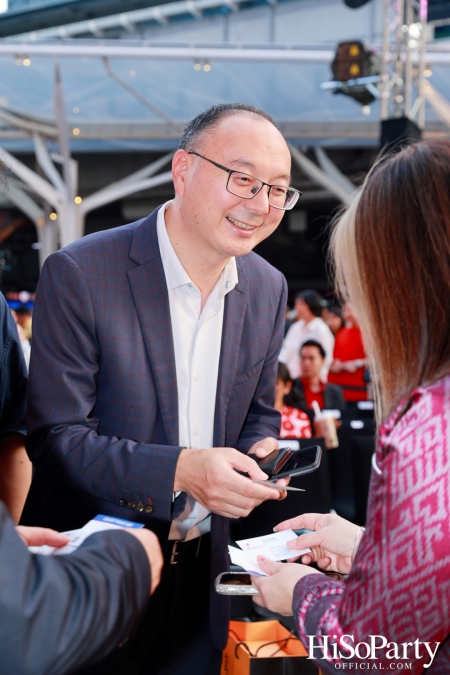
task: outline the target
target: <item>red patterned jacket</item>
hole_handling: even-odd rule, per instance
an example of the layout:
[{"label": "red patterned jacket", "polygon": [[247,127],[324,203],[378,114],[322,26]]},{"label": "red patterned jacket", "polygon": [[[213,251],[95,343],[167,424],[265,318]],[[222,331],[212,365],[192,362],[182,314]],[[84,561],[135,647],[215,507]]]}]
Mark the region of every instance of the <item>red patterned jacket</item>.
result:
[{"label": "red patterned jacket", "polygon": [[[371,479],[366,529],[346,584],[315,575],[307,575],[295,587],[293,608],[301,638],[305,645],[324,645],[324,636],[328,636],[328,655],[333,657],[333,643],[337,643],[337,659],[322,660],[323,651],[315,648],[314,657],[321,659],[318,664],[325,673],[335,673],[344,670],[405,670],[416,675],[423,672],[432,675],[450,675],[450,375],[431,385],[415,390],[408,402],[401,404],[381,427]],[[371,651],[366,659],[367,648],[362,645],[358,649],[359,658],[343,646],[345,641],[354,649],[358,643],[382,645],[384,636],[389,644],[384,648]],[[432,661],[424,642],[434,651],[437,641],[441,644],[430,667],[424,667]]]}]

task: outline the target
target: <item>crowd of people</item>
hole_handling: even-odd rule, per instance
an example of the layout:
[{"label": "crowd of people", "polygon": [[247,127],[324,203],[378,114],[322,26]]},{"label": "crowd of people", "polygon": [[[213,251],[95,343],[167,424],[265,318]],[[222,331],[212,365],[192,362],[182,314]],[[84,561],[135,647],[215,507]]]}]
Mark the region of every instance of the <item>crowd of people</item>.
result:
[{"label": "crowd of people", "polygon": [[[281,273],[251,251],[277,228],[285,211],[294,207],[301,194],[290,186],[290,153],[283,137],[265,112],[243,104],[216,105],[189,122],[172,163],[175,197],[141,221],[83,238],[49,257],[42,270],[35,304],[29,378],[17,327],[4,299],[0,297],[0,478],[0,639],[0,675],[107,675],[218,675],[228,635],[229,602],[214,591],[214,578],[228,568],[228,519],[245,517],[264,502],[287,498],[287,478],[274,489],[257,463],[278,449],[278,438],[312,437],[311,409],[341,409],[367,397],[367,372],[373,372],[374,401],[379,428],[365,528],[332,514],[302,514],[276,527],[309,530],[287,544],[294,556],[309,547],[299,562],[279,563],[257,558],[266,576],[251,578],[259,592],[254,601],[273,611],[295,617],[299,637],[326,674],[367,660],[372,637],[378,638],[372,658],[386,671],[396,661],[413,673],[450,673],[450,332],[446,302],[450,289],[450,141],[423,141],[377,163],[334,227],[331,246],[338,290],[346,304],[325,308],[318,292],[300,291],[285,335],[286,282]],[[26,546],[63,546],[69,539],[60,532],[77,529],[99,514],[145,524],[145,528],[96,533],[69,555],[47,557],[29,552]],[[348,575],[345,582],[329,577],[326,570]],[[25,421],[25,389],[29,388]]]},{"label": "crowd of people", "polygon": [[369,371],[360,328],[351,303],[347,301],[342,307],[336,304],[331,305],[315,290],[307,290],[297,293],[293,309],[287,308],[286,317],[286,333],[279,357],[276,407],[282,414],[281,438],[308,438],[312,435],[320,436],[321,432],[311,424],[314,410],[327,410],[339,413],[346,409],[347,404],[366,400],[368,396]]}]

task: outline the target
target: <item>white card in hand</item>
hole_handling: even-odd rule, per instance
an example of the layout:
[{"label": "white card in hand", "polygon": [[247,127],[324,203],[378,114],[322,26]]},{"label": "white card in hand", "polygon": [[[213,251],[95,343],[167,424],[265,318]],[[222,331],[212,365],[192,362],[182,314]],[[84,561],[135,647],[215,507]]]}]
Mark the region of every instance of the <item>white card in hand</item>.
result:
[{"label": "white card in hand", "polygon": [[250,574],[254,576],[267,576],[267,574],[261,569],[257,563],[251,560],[246,556],[244,552],[237,548],[229,545],[228,548],[230,557],[232,563],[239,566],[243,568]]},{"label": "white card in hand", "polygon": [[243,540],[235,541],[245,553],[246,557],[256,562],[257,555],[261,555],[271,560],[276,561],[287,560],[291,558],[295,558],[311,551],[308,549],[297,551],[293,551],[286,546],[287,541],[295,540],[297,536],[291,529],[278,532],[273,532],[267,535]]}]

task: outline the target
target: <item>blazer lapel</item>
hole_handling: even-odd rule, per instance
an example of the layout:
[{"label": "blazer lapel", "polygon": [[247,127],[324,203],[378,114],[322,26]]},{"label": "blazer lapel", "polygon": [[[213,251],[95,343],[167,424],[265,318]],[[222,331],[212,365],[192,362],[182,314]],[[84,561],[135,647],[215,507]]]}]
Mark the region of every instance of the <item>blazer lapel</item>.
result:
[{"label": "blazer lapel", "polygon": [[235,379],[244,319],[247,305],[247,292],[248,282],[238,262],[238,283],[233,290],[226,295],[225,302],[221,349],[217,387],[214,426],[214,447],[222,447],[226,441],[226,414],[234,380]]},{"label": "blazer lapel", "polygon": [[178,398],[174,349],[167,286],[159,248],[156,227],[157,212],[154,212],[137,227],[133,237],[129,256],[140,265],[128,271],[129,280],[146,348],[149,356],[162,417],[169,445],[179,445],[178,410]]}]

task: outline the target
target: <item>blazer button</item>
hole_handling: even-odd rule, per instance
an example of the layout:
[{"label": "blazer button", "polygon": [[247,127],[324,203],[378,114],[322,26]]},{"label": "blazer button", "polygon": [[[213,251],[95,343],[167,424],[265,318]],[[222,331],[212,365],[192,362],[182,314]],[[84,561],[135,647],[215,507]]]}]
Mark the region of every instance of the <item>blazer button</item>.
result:
[{"label": "blazer button", "polygon": [[153,513],[153,506],[147,505],[144,510],[145,510],[145,513],[149,514]]},{"label": "blazer button", "polygon": [[128,501],[128,507],[133,509],[136,508],[136,502],[132,501]]},{"label": "blazer button", "polygon": [[141,512],[144,510],[144,504],[142,502],[138,502],[136,506],[137,510]]},{"label": "blazer button", "polygon": [[127,506],[127,502],[128,503],[126,499],[122,498],[119,500],[119,504],[122,506]]}]

